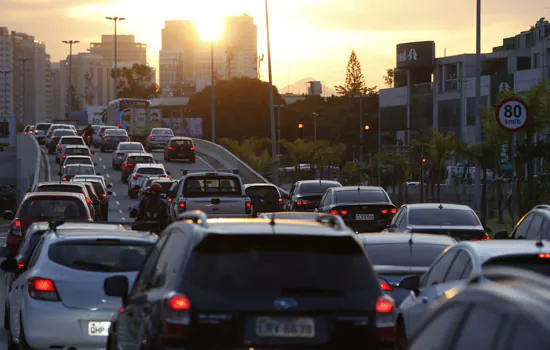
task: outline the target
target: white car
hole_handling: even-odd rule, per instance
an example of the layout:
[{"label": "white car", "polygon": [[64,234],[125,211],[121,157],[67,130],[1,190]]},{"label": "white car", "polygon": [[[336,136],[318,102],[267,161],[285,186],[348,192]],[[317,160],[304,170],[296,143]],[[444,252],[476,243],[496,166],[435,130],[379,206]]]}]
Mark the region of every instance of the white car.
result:
[{"label": "white car", "polygon": [[45,144],[46,140],[46,134],[48,130],[52,124],[50,123],[37,123],[34,130],[34,135],[39,144]]},{"label": "white car", "polygon": [[56,163],[60,163],[63,154],[66,147],[70,145],[72,146],[75,145],[86,145],[82,137],[78,136],[62,136],[59,140],[56,149],[55,158],[56,156]]},{"label": "white car", "polygon": [[144,178],[151,177],[157,177],[168,178],[169,172],[166,171],[163,164],[137,164],[134,168],[133,173],[129,176],[128,181],[128,196],[131,198],[137,198],[139,191],[140,186]]},{"label": "white car", "polygon": [[64,158],[62,163],[61,164],[59,172],[63,172],[66,167],[67,166],[73,164],[83,164],[95,166],[97,164],[92,161],[91,157],[87,156],[77,155],[73,155],[75,156],[68,156]]},{"label": "white car", "polygon": [[112,163],[112,168],[116,170],[121,168],[122,163],[123,164],[126,157],[129,153],[145,153],[143,145],[139,142],[120,142],[117,147],[117,148],[113,154]]}]

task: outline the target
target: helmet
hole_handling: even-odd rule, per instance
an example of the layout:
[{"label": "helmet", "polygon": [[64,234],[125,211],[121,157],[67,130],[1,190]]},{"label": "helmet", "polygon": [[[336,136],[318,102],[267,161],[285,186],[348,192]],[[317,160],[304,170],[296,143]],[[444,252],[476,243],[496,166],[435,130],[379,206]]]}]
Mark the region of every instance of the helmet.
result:
[{"label": "helmet", "polygon": [[150,194],[155,194],[160,195],[162,193],[163,189],[161,185],[157,183],[155,183],[150,186],[149,191],[152,193]]}]

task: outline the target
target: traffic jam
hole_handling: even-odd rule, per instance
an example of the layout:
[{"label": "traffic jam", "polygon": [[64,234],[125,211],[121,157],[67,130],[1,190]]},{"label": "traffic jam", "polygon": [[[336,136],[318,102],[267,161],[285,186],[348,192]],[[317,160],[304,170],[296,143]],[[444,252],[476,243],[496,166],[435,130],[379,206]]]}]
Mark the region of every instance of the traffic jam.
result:
[{"label": "traffic jam", "polygon": [[[295,182],[288,192],[270,183],[245,183],[238,169],[199,169],[190,166],[199,158],[192,138],[176,136],[169,128],[153,128],[144,142],[133,141],[126,131],[115,126],[91,125],[81,131],[70,125],[41,123],[27,128],[59,167],[59,180],[38,183],[29,189],[16,212],[3,212],[4,220],[10,220],[6,246],[0,249],[1,268],[5,275],[5,326],[9,349],[345,349],[550,349],[548,334],[550,271],[550,245],[543,230],[550,222],[550,206],[536,206],[519,220],[512,232],[488,233],[473,209],[463,204],[433,203],[394,205],[384,188],[375,186],[345,186],[334,180],[304,180]],[[119,223],[108,218],[113,187],[96,168],[96,155],[108,156],[133,204],[129,209],[130,220]],[[181,162],[181,175],[172,174],[164,165]],[[163,161],[154,160],[154,150],[161,151]]]}]

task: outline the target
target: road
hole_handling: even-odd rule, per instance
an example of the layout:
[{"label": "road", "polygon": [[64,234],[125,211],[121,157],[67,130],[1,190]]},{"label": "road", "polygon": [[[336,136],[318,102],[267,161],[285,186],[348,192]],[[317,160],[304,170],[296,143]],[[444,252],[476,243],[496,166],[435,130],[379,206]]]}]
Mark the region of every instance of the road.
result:
[{"label": "road", "polygon": [[[96,172],[104,176],[107,184],[113,184],[110,190],[114,193],[109,199],[109,221],[124,221],[128,220],[133,221],[129,217],[129,207],[137,203],[137,200],[131,199],[127,196],[128,185],[123,183],[120,178],[120,171],[112,169],[112,152],[103,153],[96,149],[92,149],[95,153],[92,158],[95,164]],[[162,161],[166,169],[170,174],[171,177],[179,179],[182,175],[182,170],[202,170],[219,169],[221,166],[218,161],[203,155],[197,155],[195,164],[182,161],[173,161],[169,163],[164,161],[162,149],[152,152],[156,161]],[[47,165],[49,169],[50,180],[55,182],[58,178],[59,165],[55,163],[55,155],[48,155],[46,150],[42,147],[42,151],[46,154],[48,160]]]}]

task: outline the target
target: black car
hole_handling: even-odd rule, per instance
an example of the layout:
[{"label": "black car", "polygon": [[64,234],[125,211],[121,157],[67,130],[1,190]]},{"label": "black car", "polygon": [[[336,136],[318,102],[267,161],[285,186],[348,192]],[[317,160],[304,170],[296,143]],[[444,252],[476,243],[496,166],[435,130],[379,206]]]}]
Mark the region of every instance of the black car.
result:
[{"label": "black car", "polygon": [[357,232],[379,232],[387,226],[397,211],[396,207],[391,201],[385,190],[381,187],[363,186],[348,186],[344,187],[333,187],[326,190],[315,211],[339,215],[343,218],[346,224]]},{"label": "black car", "polygon": [[253,184],[245,184],[245,190],[246,194],[251,200],[253,208],[253,217],[256,217],[260,214],[266,212],[280,212],[283,208],[284,200],[283,195],[276,185],[265,183],[257,183]]},{"label": "black car", "polygon": [[550,240],[550,230],[548,230],[550,223],[550,206],[546,205],[537,205],[527,213],[519,220],[509,236],[506,231],[501,231],[494,234],[494,239],[505,239],[509,238],[516,239],[539,240]]},{"label": "black car", "polygon": [[330,180],[305,180],[296,182],[292,187],[289,193],[289,197],[290,199],[286,206],[287,211],[313,211],[317,208],[321,198],[327,189],[334,187],[343,187],[339,182]]},{"label": "black car", "polygon": [[[163,233],[147,259],[130,292],[128,280],[126,276],[112,276],[105,280],[104,287],[106,295],[123,297],[124,312],[118,314],[116,329],[144,330],[141,332],[117,332],[116,341],[131,347],[162,350],[172,348],[207,349],[278,348],[283,349],[339,349],[352,348],[379,349],[388,340],[392,346],[395,313],[393,300],[382,292],[376,275],[357,236],[345,227],[334,228],[330,224],[315,222],[278,221],[272,222],[261,219],[243,219],[209,220],[203,213],[194,218],[200,225],[188,223],[189,217],[170,225]],[[119,344],[110,343],[106,348],[117,349]]]},{"label": "black car", "polygon": [[99,209],[100,211],[100,215],[103,221],[108,221],[109,203],[109,196],[112,195],[112,191],[106,189],[112,187],[109,183],[106,188],[104,184],[101,180],[94,178],[80,178],[74,179],[73,177],[72,182],[79,182],[77,183],[83,182],[92,186],[100,201]]},{"label": "black car", "polygon": [[389,225],[388,231],[391,232],[427,233],[434,234],[449,235],[458,241],[467,240],[471,241],[486,240],[490,239],[476,213],[469,206],[453,204],[426,203],[424,204],[408,204],[401,207]]},{"label": "black car", "polygon": [[379,276],[382,289],[393,298],[398,307],[406,297],[410,291],[399,287],[399,282],[403,277],[414,274],[418,275],[422,275],[427,272],[432,264],[446,248],[457,243],[453,238],[446,236],[436,236],[428,234],[419,234],[378,233],[374,234],[363,234],[359,236],[364,245],[371,262],[374,266],[374,270]]},{"label": "black car", "polygon": [[183,159],[187,160],[192,163],[195,163],[195,146],[192,139],[188,137],[175,136],[175,137],[170,138],[164,149],[164,160],[168,162],[172,161],[172,159]]},{"label": "black car", "polygon": [[488,269],[472,279],[468,287],[437,307],[423,323],[419,331],[411,338],[408,350],[443,349],[464,349],[487,350],[496,349],[519,350],[545,350],[550,348],[550,326],[547,321],[550,317],[550,282],[547,277],[533,272],[509,267]]}]

